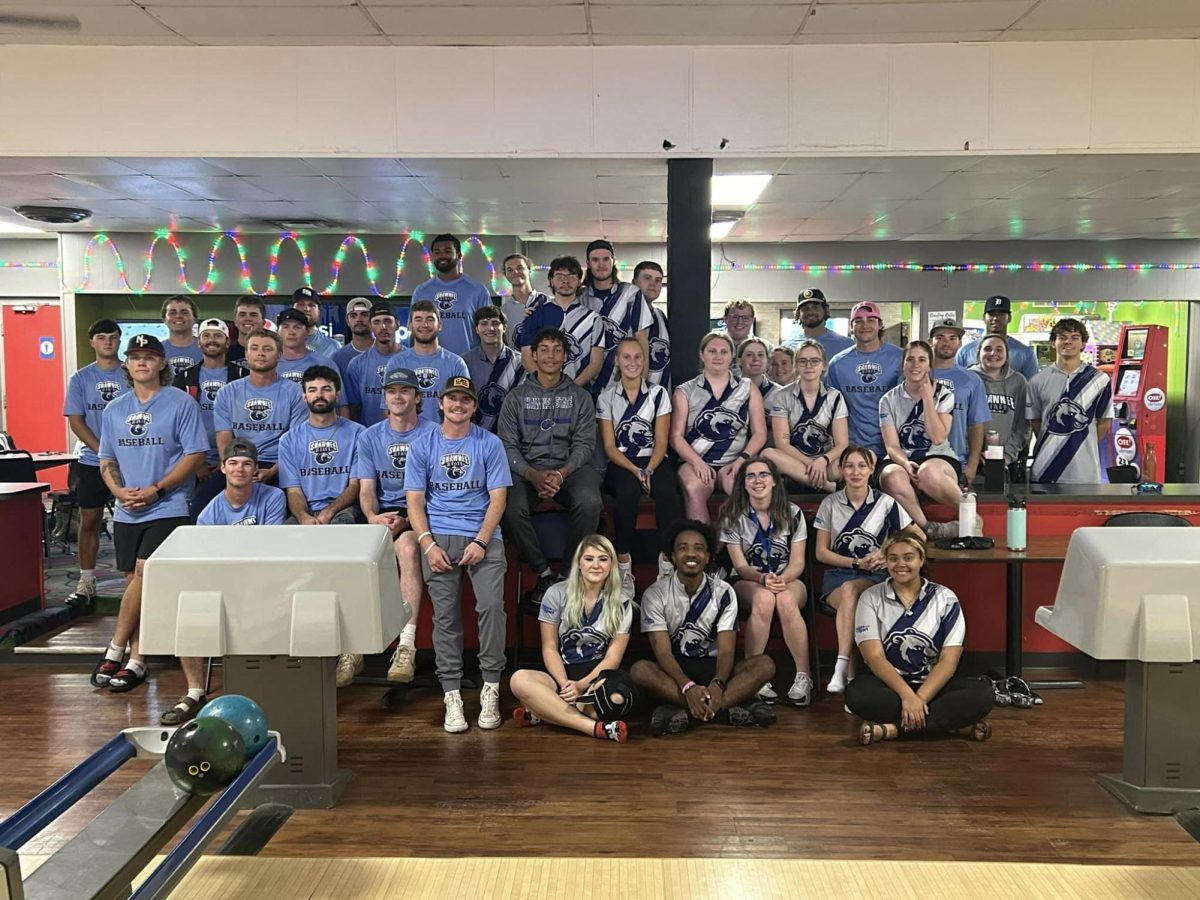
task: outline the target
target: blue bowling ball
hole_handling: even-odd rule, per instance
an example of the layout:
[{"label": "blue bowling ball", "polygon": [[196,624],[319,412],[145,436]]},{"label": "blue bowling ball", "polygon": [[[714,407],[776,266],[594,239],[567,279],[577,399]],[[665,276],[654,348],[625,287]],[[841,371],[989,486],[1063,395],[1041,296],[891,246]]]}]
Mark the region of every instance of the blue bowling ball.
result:
[{"label": "blue bowling ball", "polygon": [[264,746],[268,737],[268,720],[262,708],[254,700],[242,695],[228,694],[217,697],[206,704],[198,714],[198,718],[205,717],[217,718],[226,722],[238,732],[245,745],[245,754],[248,759],[257,754]]}]

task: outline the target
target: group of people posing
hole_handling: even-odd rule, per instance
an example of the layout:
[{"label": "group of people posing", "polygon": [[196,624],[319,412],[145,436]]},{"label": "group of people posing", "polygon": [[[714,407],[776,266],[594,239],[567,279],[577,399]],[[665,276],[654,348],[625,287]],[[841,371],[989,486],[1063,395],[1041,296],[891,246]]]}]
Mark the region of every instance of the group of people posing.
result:
[{"label": "group of people posing", "polygon": [[[480,728],[497,728],[506,645],[504,537],[538,578],[520,602],[541,621],[546,672],[519,671],[512,679],[519,723],[551,722],[619,741],[637,695],[655,699],[654,731],[671,734],[699,721],[770,724],[776,699],[806,706],[812,695],[802,579],[808,524],[787,495],[788,480],[826,494],[814,519],[817,560],[826,567],[819,600],[836,614],[840,653],[829,687],[867,720],[864,743],[914,729],[961,730],[982,739],[991,688],[954,675],[964,631],[957,599],[919,576],[924,537],[951,533],[952,524],[927,521],[917,494],[955,505],[961,479],[976,475],[988,414],[1016,464],[1025,454],[1029,419],[1039,435],[1034,478],[1074,477],[1110,413],[1110,395],[1078,359],[1087,330],[1076,320],[1060,320],[1053,336],[1058,359],[1027,383],[1011,366],[1007,299],[988,299],[988,337],[966,349],[953,322],[902,349],[881,343],[882,314],[872,302],[854,307],[851,344],[825,327],[829,305],[817,289],[801,293],[796,316],[805,337],[793,348],[774,348],[753,334],[754,306],[736,300],[724,310],[725,330],[706,334],[699,349],[700,374],[672,389],[667,319],[655,305],[663,286],[661,265],[640,262],[631,283],[620,282],[612,245],[595,240],[584,264],[566,255],[549,264],[549,295],[532,289],[530,260],[515,254],[503,262],[512,291],[498,306],[461,268],[461,246],[452,235],[440,235],[430,245],[436,275],[413,291],[407,347],[399,344],[395,311],[385,302],[356,298],[347,303],[348,342],[342,347],[318,329],[318,297],[305,287],[268,330],[260,297],[240,297],[234,309],[235,340],[222,318],[199,322],[191,297],[172,296],[162,306],[169,337],[131,336],[121,364],[119,325],[102,319],[88,330],[96,361],[72,376],[64,411],[84,448],[77,468],[81,577],[71,602],[86,605],[95,594],[96,537],[104,505],[114,497],[116,561],[127,582],[113,639],[91,680],[115,693],[139,687],[147,675],[137,642],[143,561],[180,524],[220,525],[376,523],[393,533],[403,596],[415,613],[398,642],[387,677],[402,682],[414,677],[416,616],[427,588],[448,732],[468,729],[462,694],[462,576],[471,578],[479,618]],[[637,614],[655,658],[620,668],[635,610],[631,568],[639,500],[651,498],[663,547],[659,580],[643,594]],[[558,572],[541,546],[531,514],[550,499],[566,512],[567,534]],[[202,661],[182,660],[188,691],[161,718],[168,725],[189,720],[205,703]],[[796,669],[789,687],[773,688],[774,664],[763,654],[776,616]],[[364,666],[361,656],[338,659],[338,684],[349,684]],[[603,492],[613,496],[612,542],[599,535]],[[739,611],[745,618],[745,659],[735,665],[733,653]],[[728,496],[712,532],[708,501],[717,487]],[[975,372],[954,366],[956,354],[978,352]],[[855,679],[852,651],[856,641],[868,670]],[[708,573],[720,555],[733,584]]]}]

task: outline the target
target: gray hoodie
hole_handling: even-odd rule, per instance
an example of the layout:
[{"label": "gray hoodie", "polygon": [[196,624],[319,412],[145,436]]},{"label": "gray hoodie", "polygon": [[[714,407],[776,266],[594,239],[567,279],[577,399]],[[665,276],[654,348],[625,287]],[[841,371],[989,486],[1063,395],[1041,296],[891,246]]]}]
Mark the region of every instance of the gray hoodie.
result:
[{"label": "gray hoodie", "polygon": [[1027,453],[1030,434],[1030,424],[1026,416],[1027,379],[1021,373],[1013,370],[1006,364],[998,378],[990,378],[978,364],[969,369],[978,374],[984,383],[987,402],[992,417],[989,429],[999,432],[1001,444],[1005,447],[1005,463],[1010,464]]},{"label": "gray hoodie", "polygon": [[552,388],[543,388],[534,372],[510,390],[504,401],[497,423],[497,433],[503,443],[512,473],[523,478],[531,467],[541,470],[562,469],[567,476],[590,463],[596,443],[596,413],[590,394],[565,375]]}]

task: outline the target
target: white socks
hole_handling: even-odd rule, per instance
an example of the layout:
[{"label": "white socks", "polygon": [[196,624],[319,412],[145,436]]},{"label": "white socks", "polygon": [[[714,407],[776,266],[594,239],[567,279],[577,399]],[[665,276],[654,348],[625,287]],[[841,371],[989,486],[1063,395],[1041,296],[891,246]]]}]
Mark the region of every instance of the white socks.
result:
[{"label": "white socks", "polygon": [[846,687],[849,662],[849,656],[838,655],[835,667],[834,672],[827,687],[829,693],[839,694],[844,692]]},{"label": "white socks", "polygon": [[202,699],[204,695],[203,689],[197,688],[189,688],[186,693],[187,697],[195,701],[198,701]]},{"label": "white socks", "polygon": [[124,657],[124,647],[120,648],[116,647],[110,643],[105,653],[105,659],[111,661],[120,663]]},{"label": "white socks", "polygon": [[416,625],[410,622],[403,629],[399,638],[399,644],[406,646],[410,648],[415,648],[415,643]]}]

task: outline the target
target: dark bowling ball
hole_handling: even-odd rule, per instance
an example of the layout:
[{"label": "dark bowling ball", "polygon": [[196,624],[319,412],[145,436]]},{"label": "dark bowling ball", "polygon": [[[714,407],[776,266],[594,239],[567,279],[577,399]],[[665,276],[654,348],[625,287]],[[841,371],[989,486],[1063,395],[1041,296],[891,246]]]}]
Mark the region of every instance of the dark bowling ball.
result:
[{"label": "dark bowling ball", "polygon": [[241,770],[245,760],[245,744],[235,728],[223,720],[216,718],[198,718],[178,728],[168,743],[164,757],[165,766],[172,781],[182,790],[199,795],[209,795],[221,790],[234,780]]}]

